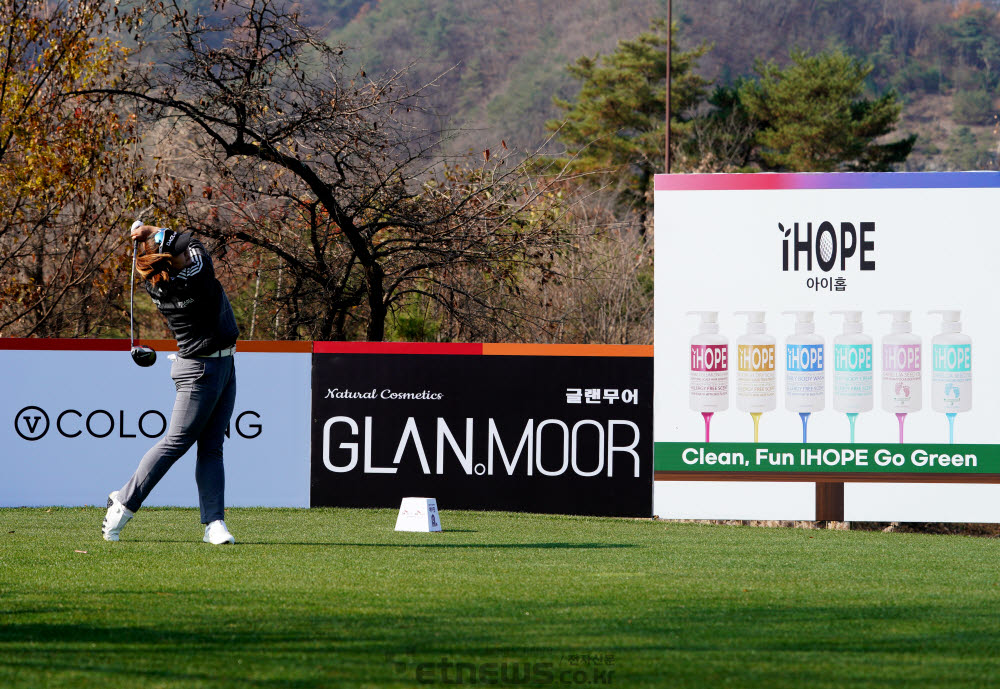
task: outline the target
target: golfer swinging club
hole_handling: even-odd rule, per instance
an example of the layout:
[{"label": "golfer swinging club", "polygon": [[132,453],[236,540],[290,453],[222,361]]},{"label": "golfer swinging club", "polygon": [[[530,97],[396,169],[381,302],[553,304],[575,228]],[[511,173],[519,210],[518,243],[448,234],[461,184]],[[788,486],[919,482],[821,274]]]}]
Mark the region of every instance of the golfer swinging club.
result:
[{"label": "golfer swinging club", "polygon": [[236,542],[224,523],[224,491],[223,440],[234,408],[236,384],[233,352],[239,333],[230,303],[214,272],[212,261],[205,247],[188,232],[180,233],[135,222],[130,233],[136,247],[135,269],[145,281],[145,287],[177,340],[178,354],[170,369],[177,393],[167,433],[142,458],[134,474],[121,489],[110,494],[102,531],[105,540],[118,542],[120,531],[133,516],[168,469],[197,442],[196,478],[202,523],[206,525],[204,541],[216,545]]}]

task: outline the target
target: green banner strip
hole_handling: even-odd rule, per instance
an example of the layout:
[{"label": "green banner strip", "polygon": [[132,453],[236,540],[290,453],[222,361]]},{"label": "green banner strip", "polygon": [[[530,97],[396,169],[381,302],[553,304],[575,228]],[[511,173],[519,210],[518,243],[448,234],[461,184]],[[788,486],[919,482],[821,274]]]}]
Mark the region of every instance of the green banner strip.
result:
[{"label": "green banner strip", "polygon": [[656,471],[684,472],[777,473],[781,472],[848,473],[1000,474],[1000,445],[972,444],[939,445],[935,444],[876,444],[764,443],[691,443],[659,442],[654,444],[654,466]]}]

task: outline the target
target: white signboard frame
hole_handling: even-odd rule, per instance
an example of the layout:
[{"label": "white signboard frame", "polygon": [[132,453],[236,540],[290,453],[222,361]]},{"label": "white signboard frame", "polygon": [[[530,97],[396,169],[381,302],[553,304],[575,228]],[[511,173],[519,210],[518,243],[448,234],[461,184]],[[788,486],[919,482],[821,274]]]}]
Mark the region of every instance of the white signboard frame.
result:
[{"label": "white signboard frame", "polygon": [[[138,368],[129,357],[127,342],[111,340],[0,340],[0,367],[5,372],[0,415],[0,506],[105,505],[108,493],[123,486],[143,455],[161,435],[170,416],[176,390],[170,377],[170,355],[176,352],[176,344],[157,340],[158,361],[150,368]],[[237,403],[225,445],[226,506],[309,507],[309,484],[311,343],[240,343],[236,355]],[[191,449],[166,475],[151,494],[146,506],[198,506],[194,474],[195,448]]]},{"label": "white signboard frame", "polygon": [[[655,180],[656,286],[654,440],[660,477],[667,446],[704,443],[705,420],[689,403],[691,379],[691,338],[698,333],[699,318],[686,315],[688,311],[717,311],[719,332],[729,338],[729,408],[711,416],[711,442],[753,443],[753,418],[737,407],[737,341],[748,331],[747,319],[735,311],[764,310],[767,335],[775,337],[775,408],[760,416],[758,444],[802,443],[802,418],[787,407],[787,339],[796,333],[794,319],[783,311],[812,310],[816,333],[825,341],[826,373],[823,410],[809,414],[807,443],[842,447],[850,445],[848,416],[832,408],[833,338],[843,332],[843,319],[834,310],[861,310],[864,332],[873,338],[874,409],[856,417],[856,443],[874,447],[948,447],[948,419],[933,406],[932,339],[941,332],[941,317],[927,313],[936,309],[961,309],[961,332],[971,338],[976,356],[972,367],[973,407],[955,417],[955,442],[991,450],[997,444],[1000,398],[989,391],[1000,378],[1000,359],[991,356],[998,315],[992,261],[1000,247],[996,216],[1000,201],[1000,172],[894,173],[662,175]],[[806,477],[798,481],[655,481],[654,513],[669,518],[815,519],[815,484]],[[844,495],[844,519],[859,521],[1000,521],[1000,485],[847,482]],[[883,342],[893,326],[883,310],[910,310],[912,333],[921,338],[923,371],[917,374],[923,395],[921,408],[904,416],[905,445],[899,446],[899,418],[882,407]]]}]

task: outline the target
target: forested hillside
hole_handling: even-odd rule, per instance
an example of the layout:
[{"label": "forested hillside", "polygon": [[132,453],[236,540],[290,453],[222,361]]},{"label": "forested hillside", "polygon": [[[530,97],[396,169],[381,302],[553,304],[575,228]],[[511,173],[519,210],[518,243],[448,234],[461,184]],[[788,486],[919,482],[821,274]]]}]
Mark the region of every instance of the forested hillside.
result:
[{"label": "forested hillside", "polygon": [[[652,178],[664,169],[667,0],[98,0],[11,0],[0,5],[0,76],[5,85],[0,110],[0,337],[124,336],[129,330],[126,272],[132,252],[123,232],[144,207],[157,224],[194,229],[211,247],[241,328],[248,338],[641,343],[652,342]],[[998,169],[997,88],[1000,81],[1000,1],[904,0],[674,0],[671,137],[672,170],[679,172]],[[168,334],[152,305],[143,299],[135,316],[145,337]]]},{"label": "forested hillside", "polygon": [[[873,94],[895,88],[904,103],[900,133],[918,133],[917,147],[905,166],[909,169],[976,169],[997,167],[996,89],[1000,71],[1000,25],[997,2],[956,2],[952,0],[788,0],[782,3],[753,0],[675,0],[673,9],[679,46],[688,49],[706,41],[712,48],[700,61],[698,71],[718,86],[753,75],[756,60],[787,64],[792,47],[812,52],[839,49],[875,66],[868,83]],[[546,139],[545,121],[560,114],[551,97],[572,97],[580,86],[564,68],[582,55],[609,54],[620,40],[631,38],[648,28],[651,19],[666,16],[666,0],[576,0],[568,3],[543,0],[317,0],[316,20],[329,22],[330,38],[355,48],[351,57],[375,72],[407,69],[410,84],[430,84],[425,97],[435,114],[425,125],[453,132],[452,150],[478,149],[501,137],[523,149],[533,149]]]}]

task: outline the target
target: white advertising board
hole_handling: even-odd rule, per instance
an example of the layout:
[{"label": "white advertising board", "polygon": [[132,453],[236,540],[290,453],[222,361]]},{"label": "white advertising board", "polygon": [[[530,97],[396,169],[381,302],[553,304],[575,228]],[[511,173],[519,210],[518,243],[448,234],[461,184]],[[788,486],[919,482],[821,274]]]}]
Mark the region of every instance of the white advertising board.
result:
[{"label": "white advertising board", "polygon": [[[998,314],[993,261],[1000,247],[996,216],[1000,201],[1000,173],[918,173],[663,175],[656,178],[655,460],[658,477],[686,472],[700,480],[655,482],[654,513],[676,518],[810,519],[815,487],[809,474],[848,472],[853,478],[894,473],[893,483],[846,483],[844,500],[845,520],[1000,521],[1000,486],[961,484],[963,473],[973,483],[993,480],[999,471],[1000,398],[992,393],[1000,377],[1000,358],[993,356]],[[781,482],[752,481],[781,474]]]},{"label": "white advertising board", "polygon": [[[0,407],[0,506],[105,505],[108,493],[123,486],[146,451],[163,435],[174,402],[175,390],[170,374],[170,351],[158,351],[157,363],[147,369],[134,365],[125,347],[124,351],[84,351],[72,349],[74,340],[58,341],[60,349],[0,349],[0,368],[5,372]],[[225,446],[226,506],[309,506],[310,352],[254,352],[254,343],[242,343],[236,356],[237,398]],[[172,467],[147,500],[146,506],[198,506],[194,475],[195,455],[194,447]]]}]

